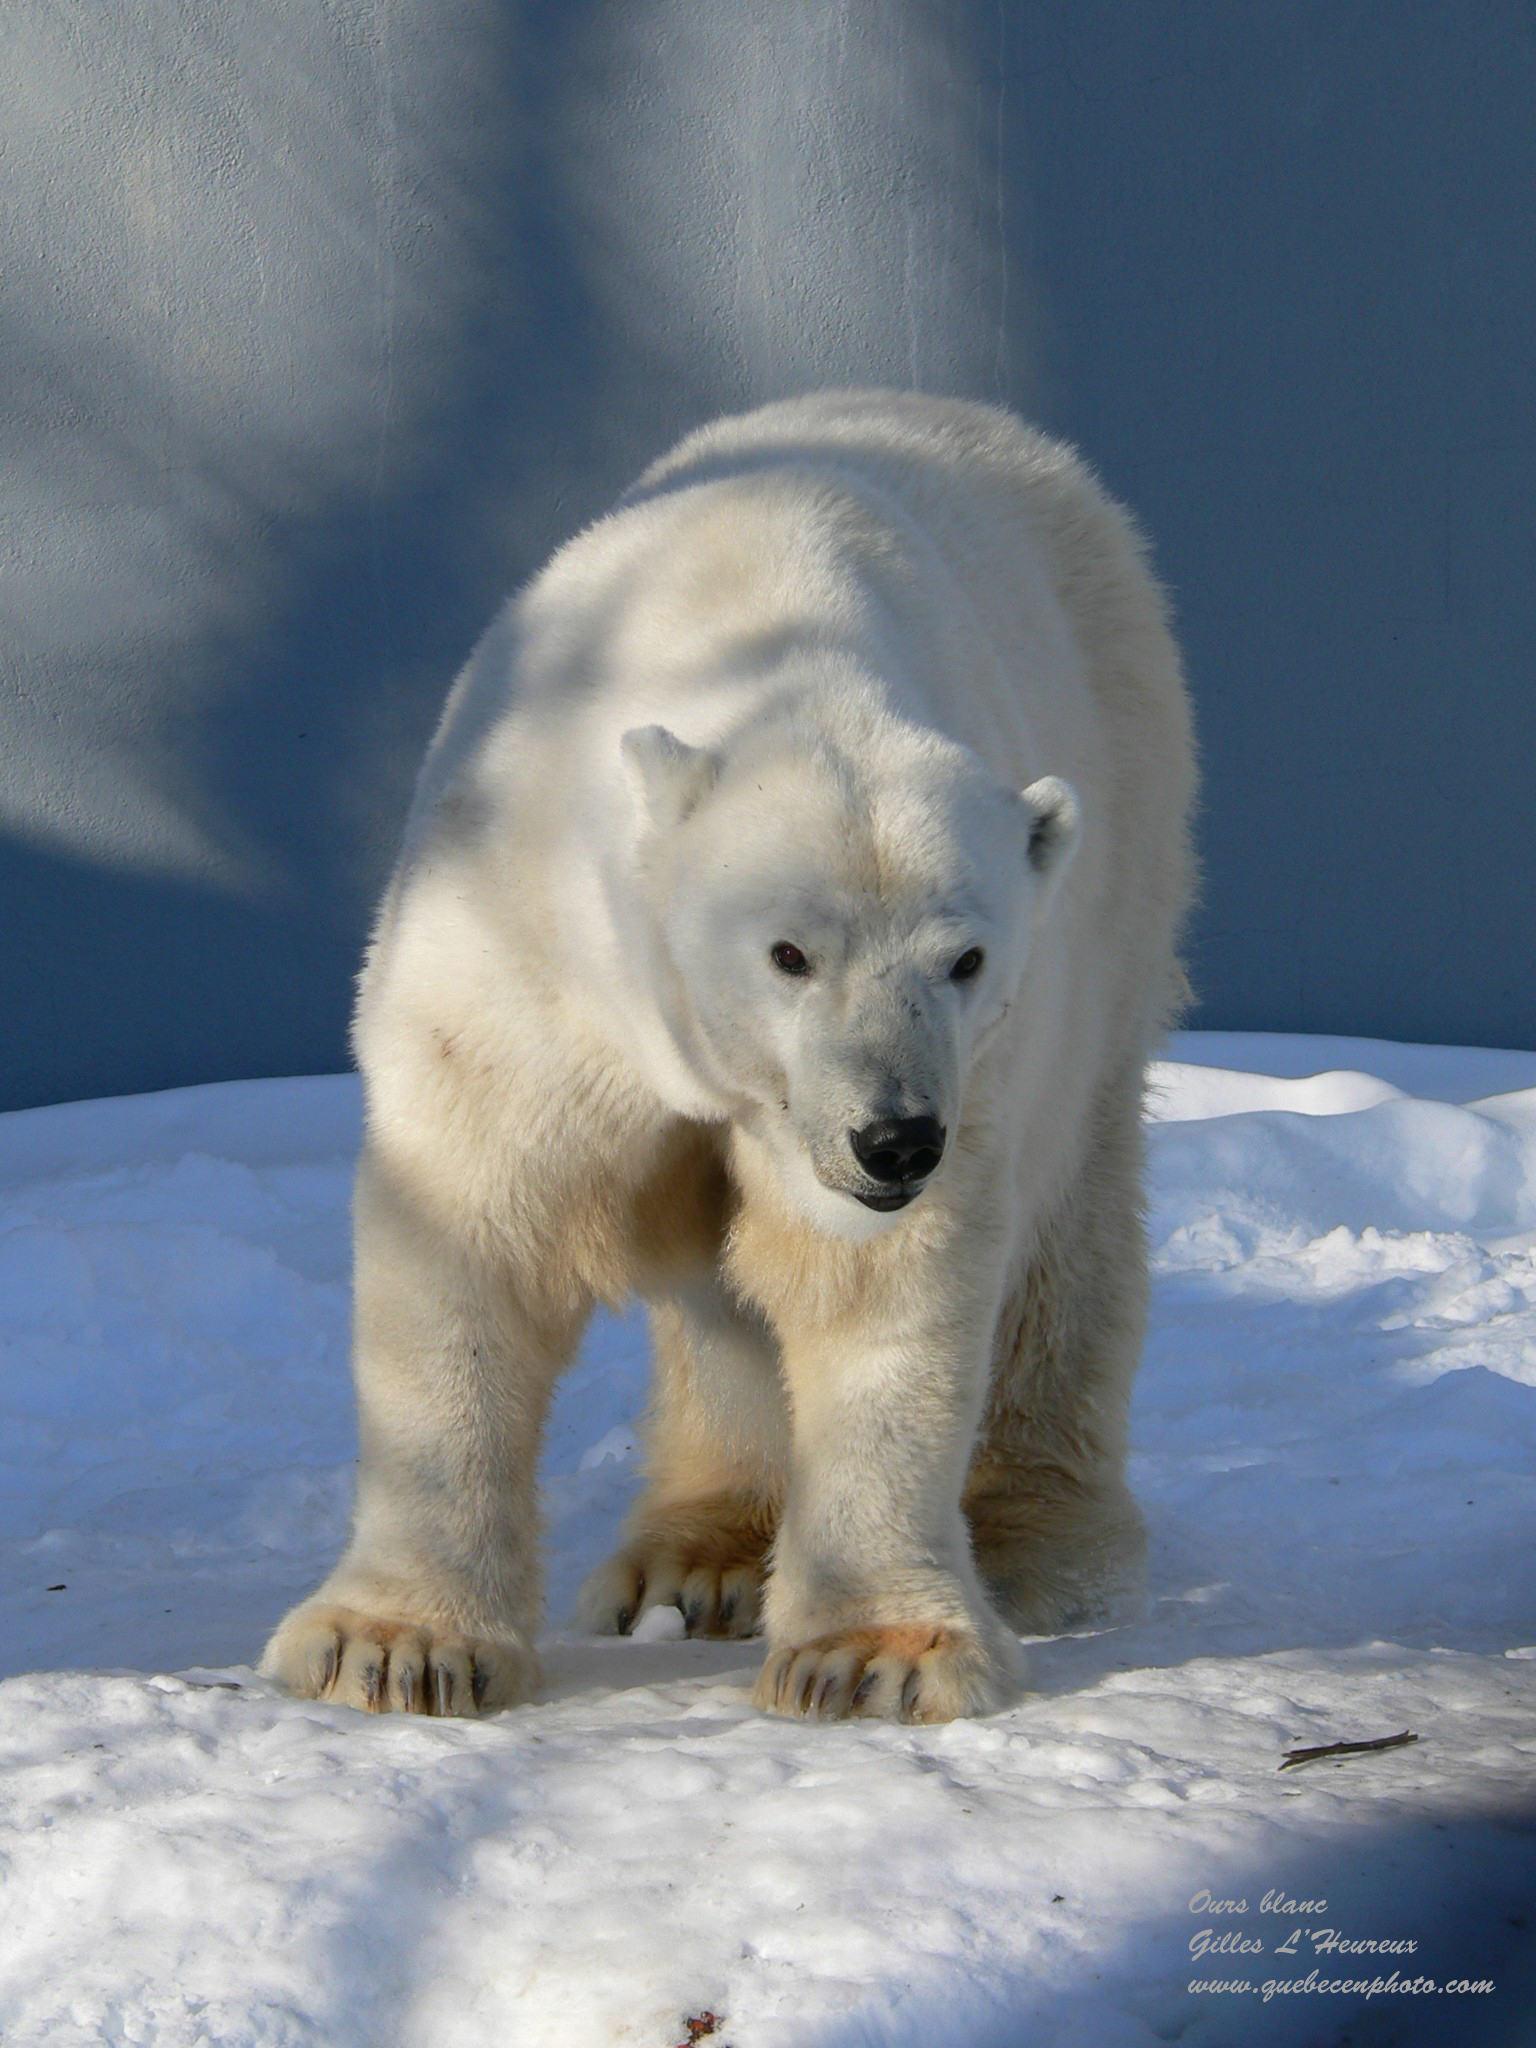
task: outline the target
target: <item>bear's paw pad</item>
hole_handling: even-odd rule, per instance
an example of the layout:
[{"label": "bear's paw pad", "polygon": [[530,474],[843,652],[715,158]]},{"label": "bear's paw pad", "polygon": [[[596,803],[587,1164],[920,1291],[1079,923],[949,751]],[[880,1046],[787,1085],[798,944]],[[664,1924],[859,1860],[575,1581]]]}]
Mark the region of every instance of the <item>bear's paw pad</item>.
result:
[{"label": "bear's paw pad", "polygon": [[431,1624],[382,1620],[343,1606],[317,1603],[297,1610],[279,1629],[262,1660],[261,1670],[298,1697],[342,1703],[368,1711],[471,1718],[525,1702],[538,1682],[534,1658],[519,1645],[460,1634]]},{"label": "bear's paw pad", "polygon": [[974,1635],[946,1626],[898,1625],[855,1628],[771,1653],[754,1688],[754,1704],[764,1711],[808,1719],[833,1720],[854,1717],[932,1723],[993,1711],[1005,1704],[1013,1692]]}]

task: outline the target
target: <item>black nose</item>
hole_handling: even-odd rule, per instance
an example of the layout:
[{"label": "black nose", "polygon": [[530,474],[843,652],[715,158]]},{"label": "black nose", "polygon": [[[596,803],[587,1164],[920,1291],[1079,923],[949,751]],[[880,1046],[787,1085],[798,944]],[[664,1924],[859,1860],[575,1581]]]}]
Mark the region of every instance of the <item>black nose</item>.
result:
[{"label": "black nose", "polygon": [[876,1180],[888,1184],[920,1180],[932,1173],[942,1157],[946,1132],[932,1115],[908,1118],[879,1120],[849,1133],[851,1147],[861,1166]]}]

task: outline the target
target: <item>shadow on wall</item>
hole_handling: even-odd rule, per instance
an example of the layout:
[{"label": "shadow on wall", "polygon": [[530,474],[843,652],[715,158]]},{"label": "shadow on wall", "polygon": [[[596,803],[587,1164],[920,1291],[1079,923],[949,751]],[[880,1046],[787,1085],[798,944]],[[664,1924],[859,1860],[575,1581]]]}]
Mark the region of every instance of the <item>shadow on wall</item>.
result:
[{"label": "shadow on wall", "polygon": [[1214,1025],[1530,1044],[1536,867],[1528,858],[1533,433],[1536,37],[1520,9],[1161,6],[1150,0],[740,0],[726,8],[684,0],[270,0],[260,11],[15,0],[0,10],[4,76],[6,416],[0,474],[0,1105],[343,1063],[347,992],[417,764],[452,676],[508,590],[686,428],[719,411],[812,386],[883,383],[1005,399],[1079,442],[1146,522],[1182,618],[1206,756],[1206,901],[1191,966]]},{"label": "shadow on wall", "polygon": [[0,302],[14,344],[4,491],[12,600],[0,656],[0,902],[11,999],[0,1013],[0,1106],[344,1064],[350,983],[424,747],[453,674],[509,588],[685,428],[726,407],[818,383],[881,381],[990,393],[1009,383],[1022,295],[1000,259],[995,107],[979,89],[971,10],[953,10],[939,36],[928,10],[755,3],[723,11],[655,0],[616,13],[592,0],[551,0],[513,11],[486,0],[281,0],[261,15],[187,14],[139,0],[103,19],[86,1],[17,0],[0,29],[6,72],[19,81],[7,169],[18,221]]}]

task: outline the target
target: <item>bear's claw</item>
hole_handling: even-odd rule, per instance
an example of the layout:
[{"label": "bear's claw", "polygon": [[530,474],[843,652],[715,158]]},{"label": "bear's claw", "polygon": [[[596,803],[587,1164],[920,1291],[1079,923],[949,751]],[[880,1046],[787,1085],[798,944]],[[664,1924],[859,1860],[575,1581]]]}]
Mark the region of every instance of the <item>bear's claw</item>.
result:
[{"label": "bear's claw", "polygon": [[758,1680],[753,1700],[761,1710],[823,1720],[863,1717],[930,1723],[996,1710],[1008,1701],[1014,1691],[974,1636],[949,1627],[890,1626],[853,1629],[769,1654]]},{"label": "bear's claw", "polygon": [[671,1605],[681,1609],[689,1637],[747,1637],[759,1632],[765,1539],[757,1543],[728,1531],[715,1543],[691,1542],[672,1534],[639,1536],[592,1573],[581,1592],[576,1613],[580,1626],[595,1634],[628,1634],[642,1614],[654,1607]]},{"label": "bear's claw", "polygon": [[516,1643],[464,1636],[426,1624],[379,1620],[352,1609],[327,1603],[302,1606],[279,1627],[262,1661],[261,1671],[300,1697],[335,1701],[375,1713],[393,1712],[467,1718],[522,1703],[530,1696],[538,1678],[533,1658]]}]

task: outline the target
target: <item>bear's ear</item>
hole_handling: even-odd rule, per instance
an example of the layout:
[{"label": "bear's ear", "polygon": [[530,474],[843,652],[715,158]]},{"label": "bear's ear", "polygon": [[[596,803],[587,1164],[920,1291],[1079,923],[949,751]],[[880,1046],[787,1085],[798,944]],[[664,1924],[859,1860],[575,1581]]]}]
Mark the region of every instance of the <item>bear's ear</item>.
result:
[{"label": "bear's ear", "polygon": [[1048,888],[1059,880],[1069,864],[1080,837],[1081,812],[1077,795],[1070,785],[1056,776],[1046,776],[1029,785],[1022,793],[1022,801],[1030,814],[1028,858],[1037,879]]},{"label": "bear's ear", "polygon": [[711,752],[685,744],[660,724],[631,729],[622,736],[621,751],[643,826],[654,832],[668,831],[684,821],[717,778],[720,764]]}]

